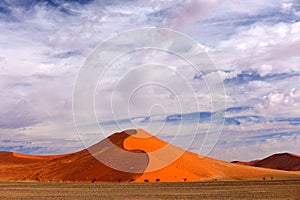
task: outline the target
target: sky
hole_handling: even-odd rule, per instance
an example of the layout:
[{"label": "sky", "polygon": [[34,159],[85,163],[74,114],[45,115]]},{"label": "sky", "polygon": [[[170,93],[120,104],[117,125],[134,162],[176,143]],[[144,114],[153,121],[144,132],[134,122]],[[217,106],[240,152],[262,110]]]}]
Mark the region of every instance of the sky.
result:
[{"label": "sky", "polygon": [[[41,155],[74,152],[99,141],[112,133],[128,128],[142,128],[173,144],[197,153],[228,161],[237,160],[251,160],[264,157],[279,152],[288,152],[300,154],[300,14],[300,0],[255,0],[251,1],[229,0],[194,1],[190,0],[158,1],[134,0],[127,1],[65,0],[0,0],[0,151],[11,151]],[[79,133],[74,120],[74,90],[78,74],[93,51],[100,44],[125,32],[147,27],[174,31],[198,43],[209,57],[215,68],[211,70],[198,72],[183,59],[169,52],[156,49],[144,49],[134,51],[115,60],[106,71],[104,76],[98,80],[95,92],[95,114],[99,123],[90,125],[86,134]],[[225,107],[212,107],[212,97],[216,92],[208,88],[224,87],[224,99]],[[123,98],[129,87],[133,90],[129,100]],[[206,80],[214,80],[217,76],[222,81],[215,85]],[[153,84],[143,85],[141,80],[153,81]],[[177,44],[182,47],[182,41],[172,41]],[[188,96],[190,89],[194,92],[192,97]],[[220,134],[213,134],[221,128]],[[212,138],[211,145],[207,139]]]}]

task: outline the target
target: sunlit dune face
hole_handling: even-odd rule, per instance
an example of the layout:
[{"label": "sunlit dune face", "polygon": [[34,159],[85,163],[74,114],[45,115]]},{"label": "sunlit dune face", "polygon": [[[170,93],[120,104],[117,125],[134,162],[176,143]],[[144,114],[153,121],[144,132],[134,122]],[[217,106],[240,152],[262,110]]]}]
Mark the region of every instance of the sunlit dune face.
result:
[{"label": "sunlit dune face", "polygon": [[123,144],[125,149],[128,150],[132,150],[137,149],[142,150],[148,153],[152,152],[157,151],[165,147],[165,146],[169,144],[165,142],[140,129],[138,129],[135,135],[131,135],[131,136],[125,139]]},{"label": "sunlit dune face", "polygon": [[63,154],[61,155],[45,156],[30,155],[26,154],[22,154],[13,152],[13,156],[19,158],[33,159],[40,160],[48,160],[61,157],[65,156]]},{"label": "sunlit dune face", "polygon": [[166,167],[170,165],[178,159],[183,155],[185,151],[159,139],[157,137],[153,136],[145,131],[138,129],[136,134],[129,137],[124,140],[124,148],[128,150],[133,150],[138,149],[143,151],[147,153],[149,160],[147,168],[145,172],[150,172],[159,170]]}]

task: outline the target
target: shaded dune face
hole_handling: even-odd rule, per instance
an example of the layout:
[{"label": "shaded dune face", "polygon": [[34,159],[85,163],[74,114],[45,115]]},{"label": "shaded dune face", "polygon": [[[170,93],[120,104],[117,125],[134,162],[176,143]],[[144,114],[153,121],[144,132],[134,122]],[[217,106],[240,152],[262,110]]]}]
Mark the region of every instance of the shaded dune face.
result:
[{"label": "shaded dune face", "polygon": [[292,171],[296,171],[300,170],[300,157],[296,155],[287,153],[283,153],[279,154],[276,154],[266,158],[258,161],[253,164],[252,165],[252,166],[263,167],[267,168],[283,170]]},{"label": "shaded dune face", "polygon": [[89,148],[88,149],[92,156],[102,163],[109,167],[120,171],[132,173],[143,173],[147,167],[149,162],[149,158],[147,152],[141,149],[137,148],[128,149],[124,144],[128,137],[136,137],[133,135],[137,134],[137,130],[127,130],[122,132],[114,134],[94,145]]},{"label": "shaded dune face", "polygon": [[270,156],[261,160],[256,160],[248,162],[235,161],[231,163],[234,163],[252,166],[266,168],[282,170],[291,171],[300,171],[300,156],[294,154],[286,153],[279,153]]},{"label": "shaded dune face", "polygon": [[146,152],[137,149],[129,150],[123,147],[124,140],[132,135],[136,134],[136,130],[129,130],[114,134],[85,150],[43,163],[41,163],[42,167],[38,164],[34,167],[39,168],[43,168],[44,171],[34,172],[31,176],[24,178],[30,180],[37,178],[41,180],[62,181],[88,181],[128,182],[133,181],[142,174],[147,167],[148,163],[148,157]]},{"label": "shaded dune face", "polygon": [[44,156],[33,156],[22,154],[10,152],[0,152],[0,165],[9,165],[13,164],[17,165],[18,164],[31,163],[35,163],[43,161],[49,159],[51,159],[52,158],[48,156],[42,157]]}]

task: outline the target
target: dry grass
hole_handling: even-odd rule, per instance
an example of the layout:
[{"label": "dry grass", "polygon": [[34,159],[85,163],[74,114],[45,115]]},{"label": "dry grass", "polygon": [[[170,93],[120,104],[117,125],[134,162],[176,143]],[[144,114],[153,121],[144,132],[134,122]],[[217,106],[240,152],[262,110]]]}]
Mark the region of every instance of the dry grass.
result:
[{"label": "dry grass", "polygon": [[300,199],[300,180],[290,181],[274,181],[230,181],[198,183],[187,182],[183,183],[113,183],[51,183],[29,182],[0,182],[0,199],[28,199],[32,200],[37,199],[173,199],[252,199]]}]

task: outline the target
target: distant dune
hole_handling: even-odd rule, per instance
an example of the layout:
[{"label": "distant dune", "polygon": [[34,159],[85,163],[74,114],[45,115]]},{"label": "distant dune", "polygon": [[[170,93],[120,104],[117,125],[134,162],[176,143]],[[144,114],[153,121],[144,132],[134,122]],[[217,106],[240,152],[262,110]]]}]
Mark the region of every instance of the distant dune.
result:
[{"label": "distant dune", "polygon": [[202,181],[231,180],[252,180],[275,179],[300,179],[300,173],[260,168],[221,161],[206,157],[202,157],[194,153],[176,147],[142,130],[129,130],[114,134],[87,149],[75,153],[52,156],[35,156],[6,152],[0,152],[0,181],[9,181],[24,180],[28,181],[87,182],[95,181],[112,182],[156,182],[154,181],[167,182]]},{"label": "distant dune", "polygon": [[274,169],[290,171],[300,171],[300,156],[294,154],[288,153],[279,153],[270,156],[261,160],[256,160],[248,162],[236,161],[231,162],[234,163],[252,166],[267,168]]}]

